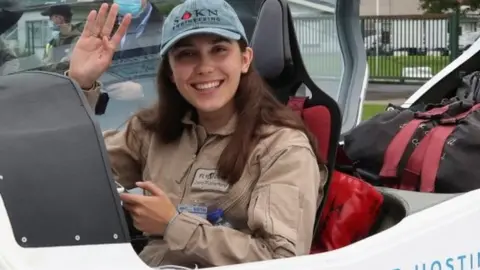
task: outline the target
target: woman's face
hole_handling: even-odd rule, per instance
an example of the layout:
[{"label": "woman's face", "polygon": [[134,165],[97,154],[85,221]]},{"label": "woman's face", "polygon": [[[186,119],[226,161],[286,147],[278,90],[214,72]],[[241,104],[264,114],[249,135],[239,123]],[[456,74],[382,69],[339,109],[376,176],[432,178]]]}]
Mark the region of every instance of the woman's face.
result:
[{"label": "woman's face", "polygon": [[234,109],[233,98],[238,88],[241,74],[247,72],[251,63],[253,53],[249,47],[243,53],[237,41],[228,40],[215,35],[195,35],[180,41],[170,51],[168,56],[172,72],[172,79],[181,94],[191,105],[195,107],[200,115],[209,115],[213,113],[221,113]]}]

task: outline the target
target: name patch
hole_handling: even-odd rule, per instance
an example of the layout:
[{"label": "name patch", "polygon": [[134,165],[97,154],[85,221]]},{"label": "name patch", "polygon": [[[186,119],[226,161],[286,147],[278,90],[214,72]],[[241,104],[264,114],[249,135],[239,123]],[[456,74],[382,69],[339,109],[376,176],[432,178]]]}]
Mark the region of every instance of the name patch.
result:
[{"label": "name patch", "polygon": [[192,187],[193,190],[213,191],[226,192],[229,188],[229,184],[225,181],[218,177],[217,169],[197,169],[193,180]]},{"label": "name patch", "polygon": [[206,206],[196,205],[181,204],[177,208],[179,212],[183,212],[185,211],[198,216],[204,219],[207,219],[208,208]]}]

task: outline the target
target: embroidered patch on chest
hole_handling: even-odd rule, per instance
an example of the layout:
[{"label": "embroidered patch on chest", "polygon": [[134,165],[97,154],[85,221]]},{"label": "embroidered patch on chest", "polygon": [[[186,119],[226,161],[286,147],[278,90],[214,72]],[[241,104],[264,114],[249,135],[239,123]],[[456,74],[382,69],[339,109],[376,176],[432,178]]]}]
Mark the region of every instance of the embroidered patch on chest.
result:
[{"label": "embroidered patch on chest", "polygon": [[214,191],[225,192],[228,190],[229,186],[227,182],[222,179],[218,177],[217,169],[201,169],[196,170],[193,181],[192,186],[192,190]]}]

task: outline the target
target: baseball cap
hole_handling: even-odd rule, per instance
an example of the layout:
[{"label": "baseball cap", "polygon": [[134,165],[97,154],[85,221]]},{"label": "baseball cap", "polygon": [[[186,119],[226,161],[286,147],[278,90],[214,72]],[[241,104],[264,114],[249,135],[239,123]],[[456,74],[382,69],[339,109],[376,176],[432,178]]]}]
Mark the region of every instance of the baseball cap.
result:
[{"label": "baseball cap", "polygon": [[194,34],[214,34],[228,39],[237,40],[243,39],[248,43],[244,28],[234,9],[224,0],[185,0],[183,3],[176,6],[165,19],[162,32],[160,56],[164,56],[172,46],[182,39]]},{"label": "baseball cap", "polygon": [[43,16],[62,15],[66,17],[72,17],[73,14],[69,5],[55,5],[51,6],[42,12],[41,13],[42,17]]}]

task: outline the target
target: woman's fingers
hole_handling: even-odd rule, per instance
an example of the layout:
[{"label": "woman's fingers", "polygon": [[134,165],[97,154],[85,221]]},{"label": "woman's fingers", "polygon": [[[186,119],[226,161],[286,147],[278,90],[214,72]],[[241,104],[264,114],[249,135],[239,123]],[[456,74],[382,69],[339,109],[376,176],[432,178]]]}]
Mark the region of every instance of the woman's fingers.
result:
[{"label": "woman's fingers", "polygon": [[104,3],[103,3],[100,8],[96,17],[96,19],[94,29],[92,33],[92,36],[98,36],[102,33],[102,29],[103,29],[105,24],[108,8],[108,4]]},{"label": "woman's fingers", "polygon": [[118,28],[114,36],[110,38],[117,19],[118,11],[119,8],[117,4],[113,4],[109,10],[109,4],[103,3],[98,11],[92,10],[88,15],[84,29],[82,33],[82,37],[93,37],[102,39],[103,47],[110,52],[114,51],[118,46],[125,35],[129,26],[131,22],[131,15],[129,14],[123,17],[123,19]]},{"label": "woman's fingers", "polygon": [[110,53],[114,53],[112,52],[115,51],[116,47],[112,42],[110,42],[109,38],[107,36],[103,36],[102,38],[102,42],[105,49],[106,48]]},{"label": "woman's fingers", "polygon": [[84,37],[90,37],[94,31],[97,12],[96,10],[92,10],[87,17],[86,24],[85,23],[84,29],[81,36]]},{"label": "woman's fingers", "polygon": [[131,15],[129,14],[127,14],[123,19],[115,34],[112,38],[111,41],[112,45],[116,48],[120,43],[122,39],[126,33],[127,29],[131,22]]},{"label": "woman's fingers", "polygon": [[101,32],[103,36],[107,36],[110,37],[114,26],[117,19],[118,10],[119,8],[117,4],[113,4],[110,8],[110,10],[106,19],[106,21]]}]

